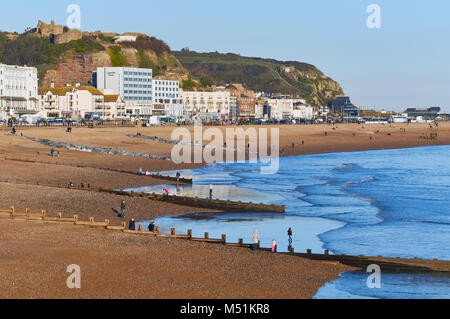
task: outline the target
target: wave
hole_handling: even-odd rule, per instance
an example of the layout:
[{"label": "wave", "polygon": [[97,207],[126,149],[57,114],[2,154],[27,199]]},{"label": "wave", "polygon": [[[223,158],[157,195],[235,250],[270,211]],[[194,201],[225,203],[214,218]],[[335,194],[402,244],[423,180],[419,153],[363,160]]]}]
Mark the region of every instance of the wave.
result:
[{"label": "wave", "polygon": [[333,168],[330,170],[334,171],[338,171],[342,170],[351,169],[358,166],[357,164],[351,163],[343,163],[338,165],[337,165]]}]

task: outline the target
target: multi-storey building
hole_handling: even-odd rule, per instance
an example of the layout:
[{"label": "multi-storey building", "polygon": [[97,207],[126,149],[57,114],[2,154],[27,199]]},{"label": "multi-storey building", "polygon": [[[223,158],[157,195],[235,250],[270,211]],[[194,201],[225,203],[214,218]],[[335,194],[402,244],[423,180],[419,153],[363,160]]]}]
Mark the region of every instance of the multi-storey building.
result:
[{"label": "multi-storey building", "polygon": [[88,117],[88,114],[97,113],[101,115],[111,114],[113,113],[107,111],[108,105],[105,105],[105,102],[103,93],[94,87],[77,85],[77,86],[56,87],[44,88],[39,88],[39,115],[43,118],[66,118],[79,119]]},{"label": "multi-storey building", "polygon": [[17,117],[28,114],[36,114],[38,111],[38,82],[37,69],[32,67],[23,67],[0,64],[0,119],[6,119],[12,116]]},{"label": "multi-storey building", "polygon": [[174,80],[170,80],[154,79],[153,82],[153,104],[161,103],[164,99],[168,98],[173,99],[181,99],[180,89],[180,85],[179,81]]},{"label": "multi-storey building", "polygon": [[230,116],[230,112],[233,101],[230,92],[226,91],[205,92],[201,91],[182,91],[182,100],[185,107],[185,113],[188,118],[192,118],[193,116],[198,115],[205,119],[218,119],[227,120]]},{"label": "multi-storey building", "polygon": [[148,117],[152,115],[153,95],[153,73],[152,69],[135,68],[127,67],[104,67],[102,68],[98,68],[96,72],[93,73],[93,82],[96,87],[105,94],[112,95],[118,95],[125,101],[126,105],[127,113],[132,116],[143,117]]},{"label": "multi-storey building", "polygon": [[292,118],[293,115],[294,103],[298,102],[298,100],[290,99],[286,99],[276,98],[274,99],[267,99],[267,103],[270,107],[270,117],[271,119],[280,120],[286,120]]},{"label": "multi-storey building", "polygon": [[256,101],[254,95],[254,91],[245,89],[243,85],[238,84],[227,85],[226,90],[229,91],[236,99],[237,104],[236,107],[236,112],[232,112],[234,117],[247,118],[254,118],[256,115],[255,109]]}]

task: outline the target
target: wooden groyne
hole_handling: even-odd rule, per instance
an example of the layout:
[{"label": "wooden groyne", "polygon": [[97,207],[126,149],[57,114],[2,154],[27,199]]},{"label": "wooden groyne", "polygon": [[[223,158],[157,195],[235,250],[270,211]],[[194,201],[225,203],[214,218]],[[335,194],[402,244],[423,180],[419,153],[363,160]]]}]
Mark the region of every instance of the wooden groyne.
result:
[{"label": "wooden groyne", "polygon": [[[450,272],[450,261],[433,259],[434,260],[395,258],[384,257],[380,256],[376,257],[359,256],[331,255],[326,251],[322,254],[313,254],[310,249],[305,253],[295,253],[292,249],[289,254],[293,256],[315,260],[337,262],[365,270],[368,265],[375,264],[379,265],[382,270],[386,271],[409,272],[426,272],[430,271],[443,272]],[[80,221],[77,214],[70,218],[64,218],[61,213],[57,213],[56,217],[49,217],[43,209],[40,213],[32,213],[27,209],[22,213],[15,211],[14,207],[8,210],[0,210],[0,215],[8,215],[13,219],[40,220],[46,222],[52,222],[71,223],[84,226],[103,228],[107,230],[121,231],[128,234],[145,235],[149,235],[163,238],[180,239],[237,247],[250,248],[252,244],[245,244],[241,238],[237,243],[228,243],[226,235],[222,235],[220,239],[216,239],[210,238],[207,232],[203,238],[196,238],[192,236],[192,231],[188,230],[187,234],[177,234],[173,227],[170,234],[161,234],[157,226],[154,232],[143,231],[140,224],[136,230],[127,230],[125,221],[121,226],[111,226],[109,220],[102,222],[95,222],[94,217],[90,217],[88,221]],[[258,248],[262,251],[270,251],[270,248]]]},{"label": "wooden groyne", "polygon": [[[180,240],[188,240],[196,242],[201,242],[232,247],[250,248],[253,244],[244,243],[243,239],[239,239],[237,243],[232,243],[227,241],[227,237],[224,233],[220,238],[210,238],[209,233],[205,233],[203,238],[193,237],[193,231],[188,229],[187,234],[177,234],[175,228],[172,228],[170,234],[161,234],[157,226],[153,232],[143,230],[141,225],[137,225],[137,230],[128,230],[125,221],[119,226],[111,225],[109,219],[102,222],[95,221],[94,217],[90,217],[88,222],[79,220],[79,216],[76,214],[69,218],[65,217],[60,212],[54,217],[48,215],[44,209],[38,213],[34,213],[27,209],[23,212],[17,212],[13,206],[9,209],[5,210],[0,210],[0,217],[8,217],[12,219],[58,223],[66,223],[93,228],[100,228],[111,231],[118,231],[128,234],[141,235]],[[297,257],[326,262],[336,262],[358,268],[366,272],[367,266],[374,264],[379,265],[382,271],[403,272],[435,272],[450,273],[450,261],[434,259],[432,260],[415,258],[411,259],[403,258],[377,257],[337,255],[330,255],[328,250],[325,250],[323,254],[317,254],[308,249],[306,253],[295,253],[292,248],[289,253],[280,253],[291,255]],[[265,252],[271,252],[272,248],[262,248],[258,243],[258,250]],[[275,254],[277,250],[275,246]]]}]

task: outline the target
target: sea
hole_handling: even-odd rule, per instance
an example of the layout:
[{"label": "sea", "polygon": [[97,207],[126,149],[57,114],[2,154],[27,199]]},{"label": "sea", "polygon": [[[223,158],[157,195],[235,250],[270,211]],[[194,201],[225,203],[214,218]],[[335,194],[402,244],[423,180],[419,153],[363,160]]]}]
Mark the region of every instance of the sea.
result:
[{"label": "sea", "polygon": [[[226,233],[228,241],[237,241],[241,238],[250,243],[252,232],[257,229],[263,247],[271,247],[272,240],[276,239],[279,251],[287,251],[289,245],[287,231],[290,226],[294,232],[292,245],[296,252],[306,252],[307,248],[318,254],[326,250],[333,254],[377,256],[450,260],[450,146],[432,146],[404,149],[382,150],[297,156],[280,158],[280,167],[277,173],[272,175],[261,174],[261,163],[219,163],[199,169],[182,171],[182,176],[194,178],[193,185],[183,186],[163,185],[133,189],[139,191],[162,193],[165,187],[172,194],[209,198],[209,187],[213,184],[213,198],[286,205],[286,214],[250,213],[244,212],[221,214],[195,213],[159,218],[155,221],[162,231],[170,233],[170,228],[176,228],[177,233],[186,233],[190,228],[195,236],[202,236],[207,231],[211,237],[219,238]],[[404,299],[441,298],[450,299],[450,275],[440,273],[385,273],[382,269],[379,289],[367,284],[372,272],[352,271],[342,273],[338,279],[323,286],[314,296],[318,299],[357,299],[361,298]],[[165,172],[174,176],[177,172]],[[145,228],[149,221],[142,223]]]}]

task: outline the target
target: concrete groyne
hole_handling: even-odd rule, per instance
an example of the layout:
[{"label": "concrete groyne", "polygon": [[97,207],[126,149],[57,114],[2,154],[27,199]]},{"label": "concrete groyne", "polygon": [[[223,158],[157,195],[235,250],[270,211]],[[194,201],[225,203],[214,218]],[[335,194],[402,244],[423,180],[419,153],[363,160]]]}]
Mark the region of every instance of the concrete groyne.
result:
[{"label": "concrete groyne", "polygon": [[53,165],[63,166],[77,168],[88,168],[105,171],[112,172],[150,177],[156,179],[173,182],[180,184],[191,184],[193,183],[192,179],[182,178],[183,177],[178,178],[159,174],[160,173],[146,174],[140,174],[139,172],[129,171],[121,169],[106,168],[98,167],[87,166],[87,165],[76,164],[59,163],[55,161],[40,161],[36,160],[24,159],[5,157],[0,157],[0,160],[12,161],[19,162],[36,164]]},{"label": "concrete groyne", "polygon": [[256,212],[279,213],[285,213],[285,205],[281,206],[269,204],[235,201],[212,199],[213,200],[202,198],[156,194],[138,193],[134,192],[118,191],[102,189],[98,189],[99,192],[104,192],[121,196],[148,198],[153,200],[187,206],[211,209],[214,209],[227,212]]},{"label": "concrete groyne", "polygon": [[118,155],[136,157],[140,157],[152,159],[157,159],[169,161],[172,159],[164,156],[153,155],[144,153],[140,153],[110,148],[90,146],[70,143],[54,141],[53,140],[36,138],[32,137],[24,136],[26,138],[34,142],[36,142],[49,147],[64,148],[77,151],[95,153],[100,153],[110,155]]}]

